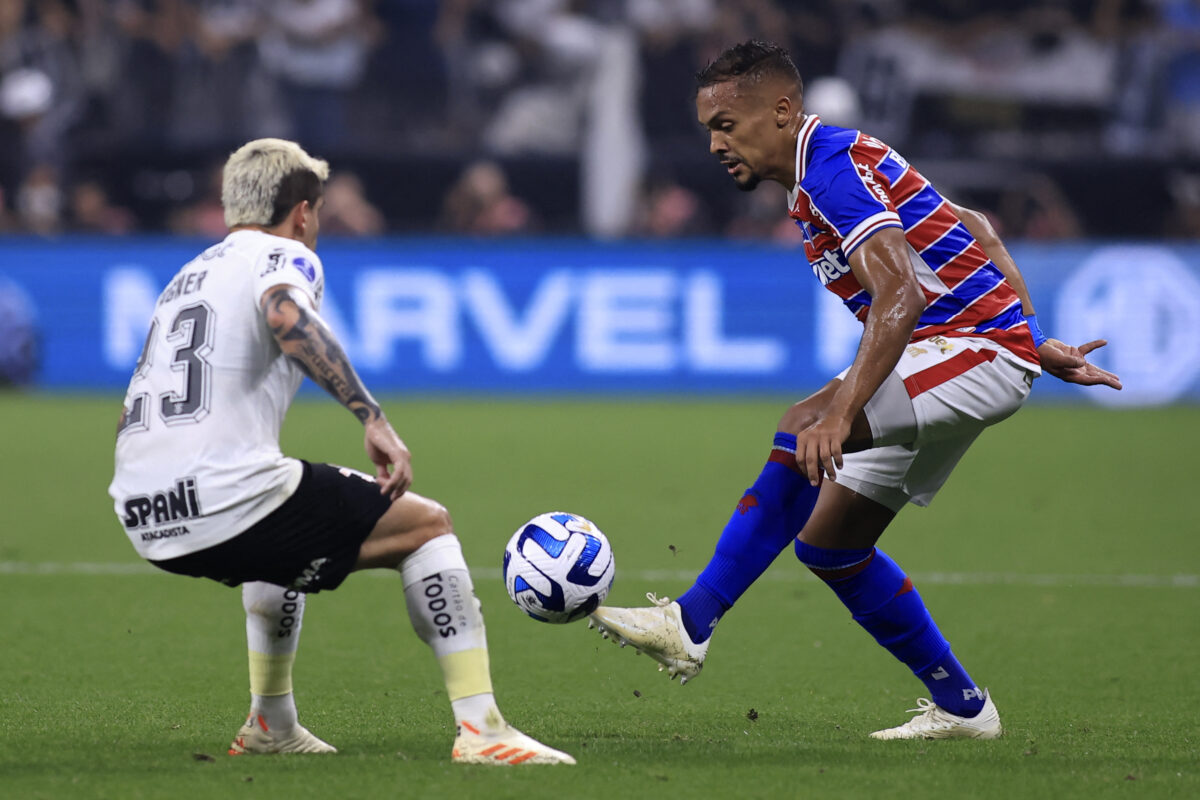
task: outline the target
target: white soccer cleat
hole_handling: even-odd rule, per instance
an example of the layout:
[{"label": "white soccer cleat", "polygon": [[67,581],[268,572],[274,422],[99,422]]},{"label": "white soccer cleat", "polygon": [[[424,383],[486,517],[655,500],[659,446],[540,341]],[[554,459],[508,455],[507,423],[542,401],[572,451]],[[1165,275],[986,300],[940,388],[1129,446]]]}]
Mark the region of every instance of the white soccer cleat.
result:
[{"label": "white soccer cleat", "polygon": [[469,723],[460,721],[456,739],[453,746],[452,759],[453,763],[472,764],[482,764],[499,766],[564,764],[573,765],[577,762],[572,756],[549,747],[522,733],[507,723],[498,732],[484,733]]},{"label": "white soccer cleat", "polygon": [[337,749],[314,735],[304,727],[298,724],[287,730],[273,730],[268,728],[261,714],[256,717],[251,715],[238,732],[228,751],[229,755],[269,754],[286,753],[306,753],[311,754],[336,753]]},{"label": "white soccer cleat", "polygon": [[1003,733],[997,709],[986,689],[984,695],[985,704],[979,714],[974,717],[964,717],[951,714],[926,698],[918,698],[918,708],[909,711],[919,712],[917,716],[900,726],[870,733],[871,738],[883,740],[900,739],[932,739],[955,738],[996,739]]},{"label": "white soccer cleat", "polygon": [[710,639],[698,644],[692,641],[683,624],[680,606],[667,597],[659,598],[651,592],[646,596],[654,605],[648,608],[623,608],[599,607],[589,618],[589,627],[596,627],[603,636],[612,640],[621,646],[632,645],[638,653],[644,653],[660,663],[659,671],[667,671],[671,680],[679,675],[681,686],[696,677],[702,669]]}]

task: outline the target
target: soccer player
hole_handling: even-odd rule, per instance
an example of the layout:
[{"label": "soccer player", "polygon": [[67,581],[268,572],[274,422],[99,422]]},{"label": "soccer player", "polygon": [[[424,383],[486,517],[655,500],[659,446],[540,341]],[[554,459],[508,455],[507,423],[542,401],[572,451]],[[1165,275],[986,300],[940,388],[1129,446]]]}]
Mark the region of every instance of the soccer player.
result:
[{"label": "soccer player", "polygon": [[[310,156],[293,142],[261,138],[232,153],[224,168],[222,198],[229,235],[184,266],[159,295],[145,344],[129,385],[117,433],[115,473],[110,489],[116,512],[139,555],[166,571],[241,586],[249,646],[250,710],[228,753],[331,753],[337,750],[299,725],[291,677],[308,593],[336,589],[351,571],[389,567],[400,571],[405,601],[414,630],[438,658],[457,725],[451,760],[459,763],[514,764],[574,764],[574,758],[527,737],[504,721],[493,696],[484,624],[466,563],[445,507],[408,489],[412,480],[410,453],[352,367],[334,334],[319,315],[325,277],[315,250],[327,163]],[[364,424],[364,445],[375,475],[283,456],[278,441],[281,424],[304,373],[332,395]]]},{"label": "soccer player", "polygon": [[933,700],[919,699],[918,714],[903,725],[870,734],[876,738],[995,738],[1002,730],[995,703],[959,662],[903,570],[875,544],[905,503],[927,506],[981,430],[1017,412],[1043,369],[1068,382],[1121,388],[1116,376],[1087,362],[1084,355],[1105,343],[1099,340],[1074,348],[1041,333],[1021,274],[984,216],[949,202],[893,149],[864,133],[828,126],[803,110],[803,81],[785,50],[757,41],[732,46],[698,74],[697,112],[710,137],[710,148],[740,189],[751,191],[763,180],[775,180],[788,190],[788,211],[804,231],[806,254],[816,278],[839,297],[865,326],[853,364],[815,394],[789,408],[780,419],[768,463],[741,500],[717,542],[715,553],[692,587],[674,602],[650,594],[651,608],[599,608],[591,618],[602,634],[649,654],[682,683],[700,673],[717,621],[791,542],[800,561],[829,585],[859,624],[925,683]]}]

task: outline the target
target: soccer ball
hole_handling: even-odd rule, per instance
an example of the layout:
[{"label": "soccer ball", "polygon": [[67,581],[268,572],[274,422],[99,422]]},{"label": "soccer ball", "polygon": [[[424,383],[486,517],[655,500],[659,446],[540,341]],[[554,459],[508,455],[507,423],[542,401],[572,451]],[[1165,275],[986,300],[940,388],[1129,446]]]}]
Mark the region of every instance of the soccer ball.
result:
[{"label": "soccer ball", "polygon": [[515,604],[533,618],[543,622],[564,623],[582,618],[593,612],[607,596],[613,582],[615,569],[612,549],[606,537],[592,522],[578,515],[562,512],[552,512],[538,515],[517,530],[507,544],[503,561],[503,576],[508,594]]}]

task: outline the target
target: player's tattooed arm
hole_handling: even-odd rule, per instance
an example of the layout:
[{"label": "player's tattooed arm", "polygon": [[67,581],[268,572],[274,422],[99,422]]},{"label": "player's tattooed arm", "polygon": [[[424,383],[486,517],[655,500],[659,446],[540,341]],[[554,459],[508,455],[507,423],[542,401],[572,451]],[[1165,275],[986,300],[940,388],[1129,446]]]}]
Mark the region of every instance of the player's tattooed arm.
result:
[{"label": "player's tattooed arm", "polygon": [[350,410],[364,425],[383,416],[381,409],[364,385],[346,356],[345,352],[330,328],[308,304],[294,296],[295,289],[281,284],[270,289],[263,295],[262,306],[266,321],[284,354],[298,364],[310,378]]}]

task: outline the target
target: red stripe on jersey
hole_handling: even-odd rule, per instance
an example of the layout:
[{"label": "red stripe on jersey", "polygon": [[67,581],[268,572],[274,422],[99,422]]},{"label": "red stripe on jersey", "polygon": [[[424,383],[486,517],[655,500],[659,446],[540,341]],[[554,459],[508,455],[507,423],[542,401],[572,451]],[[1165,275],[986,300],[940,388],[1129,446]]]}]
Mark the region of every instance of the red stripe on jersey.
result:
[{"label": "red stripe on jersey", "polygon": [[922,252],[952,229],[958,222],[958,218],[949,209],[949,205],[943,205],[942,210],[934,214],[905,234],[909,243],[918,253]]},{"label": "red stripe on jersey", "polygon": [[990,262],[986,255],[977,244],[972,244],[934,271],[942,282],[951,290],[964,280],[973,275]]},{"label": "red stripe on jersey", "polygon": [[826,288],[832,291],[843,300],[847,300],[862,291],[863,287],[859,283],[852,273],[849,273],[836,280],[826,284]]},{"label": "red stripe on jersey", "polygon": [[1021,325],[1007,330],[993,329],[982,334],[974,332],[970,328],[963,330],[949,325],[931,326],[914,334],[911,341],[916,343],[934,336],[942,336],[947,338],[966,337],[981,337],[986,338],[1001,346],[1022,360],[1034,364],[1040,364],[1040,360],[1027,326],[1023,322]]},{"label": "red stripe on jersey", "polygon": [[997,354],[992,350],[967,350],[941,363],[916,373],[905,379],[904,384],[911,399],[964,373],[975,366],[994,360]]},{"label": "red stripe on jersey", "polygon": [[892,187],[892,196],[894,203],[897,207],[921,191],[929,185],[928,181],[915,170],[910,167]]}]

